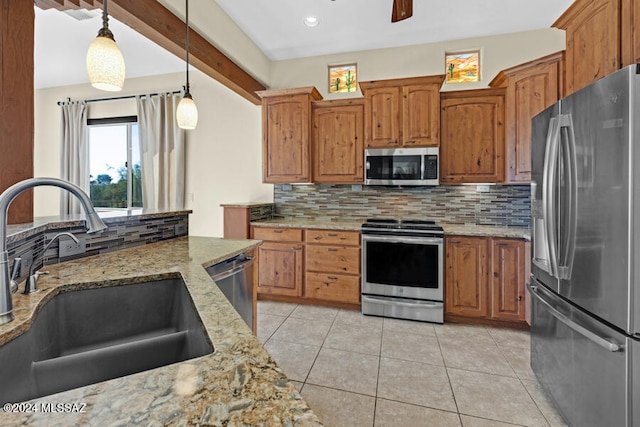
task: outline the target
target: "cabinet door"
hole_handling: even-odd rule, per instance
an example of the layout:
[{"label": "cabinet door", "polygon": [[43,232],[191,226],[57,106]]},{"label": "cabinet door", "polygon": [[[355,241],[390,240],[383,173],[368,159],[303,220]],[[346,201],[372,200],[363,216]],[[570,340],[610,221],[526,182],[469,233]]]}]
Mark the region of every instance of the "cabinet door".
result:
[{"label": "cabinet door", "polygon": [[360,277],[340,274],[322,273],[307,272],[305,282],[305,297],[322,300],[335,302],[356,304],[360,303]]},{"label": "cabinet door", "polygon": [[530,182],[531,178],[531,119],[540,112],[556,102],[560,96],[560,91],[559,79],[561,75],[560,68],[560,54],[555,61],[545,64],[540,64],[521,70],[510,75],[507,79],[506,98],[505,102],[506,110],[506,142],[508,183]]},{"label": "cabinet door", "polygon": [[504,181],[504,90],[489,89],[483,90],[456,92],[443,92],[441,102],[441,125],[442,129],[440,153],[441,176],[440,181],[445,184],[458,183],[491,183]]},{"label": "cabinet door", "polygon": [[336,273],[360,275],[360,247],[345,247],[335,246],[315,245],[307,244],[306,249],[306,270],[310,271],[332,273]]},{"label": "cabinet door", "polygon": [[364,129],[364,113],[362,104],[322,107],[317,107],[314,103],[313,114],[313,134],[314,156],[313,160],[314,168],[313,183],[362,183],[364,179],[364,139],[363,135]]},{"label": "cabinet door", "polygon": [[622,67],[640,62],[640,4],[634,0],[621,0],[621,38],[622,60]]},{"label": "cabinet door", "polygon": [[264,242],[259,248],[259,257],[260,263],[259,267],[258,288],[258,292],[277,295],[296,296],[302,296],[303,267],[304,245],[299,243]]},{"label": "cabinet door", "polygon": [[402,110],[402,94],[401,87],[397,86],[392,86],[388,87],[380,87],[367,89],[364,95],[365,103],[364,109],[365,117],[365,143],[367,147],[386,148],[393,148],[401,145],[401,131],[400,127]]},{"label": "cabinet door", "polygon": [[495,319],[515,321],[525,321],[525,241],[510,239],[492,239],[493,264],[491,317]]},{"label": "cabinet door", "polygon": [[263,104],[263,162],[263,182],[270,183],[311,182],[309,138],[310,105],[306,96],[302,95],[288,97],[267,99]]},{"label": "cabinet door", "polygon": [[440,142],[440,84],[422,84],[403,86],[403,122],[402,145],[407,146],[439,146]]},{"label": "cabinet door", "polygon": [[619,69],[621,62],[620,53],[621,49],[620,44],[620,0],[577,0],[552,26],[566,30],[566,96]]},{"label": "cabinet door", "polygon": [[445,294],[445,309],[447,314],[459,315],[471,317],[486,317],[488,313],[488,297],[487,293],[488,287],[488,257],[489,239],[472,237],[451,237],[445,239],[446,261]]}]

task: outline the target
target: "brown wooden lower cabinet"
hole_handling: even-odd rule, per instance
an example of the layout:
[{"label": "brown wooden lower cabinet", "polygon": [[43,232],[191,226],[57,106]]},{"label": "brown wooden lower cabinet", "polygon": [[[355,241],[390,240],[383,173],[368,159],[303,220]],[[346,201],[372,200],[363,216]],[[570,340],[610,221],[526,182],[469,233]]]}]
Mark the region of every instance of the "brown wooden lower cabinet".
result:
[{"label": "brown wooden lower cabinet", "polygon": [[264,240],[259,250],[260,259],[257,290],[260,298],[305,303],[315,303],[340,307],[358,308],[360,303],[360,233],[356,231],[305,229],[300,229],[281,227],[253,227],[252,238]]},{"label": "brown wooden lower cabinet", "polygon": [[304,247],[302,243],[290,242],[264,242],[259,248],[259,257],[260,261],[258,279],[258,293],[291,296],[302,296],[303,276]]},{"label": "brown wooden lower cabinet", "polygon": [[445,239],[446,262],[445,273],[445,319],[456,319],[460,317],[507,322],[518,322],[524,325],[525,317],[525,284],[528,267],[529,242],[520,239],[452,236]]}]

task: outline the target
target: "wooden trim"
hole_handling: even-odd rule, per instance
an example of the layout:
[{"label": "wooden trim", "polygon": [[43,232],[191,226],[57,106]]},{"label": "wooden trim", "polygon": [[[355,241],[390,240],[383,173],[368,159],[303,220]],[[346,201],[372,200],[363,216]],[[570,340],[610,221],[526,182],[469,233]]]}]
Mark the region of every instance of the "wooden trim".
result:
[{"label": "wooden trim", "polygon": [[476,324],[509,328],[513,329],[524,330],[530,330],[529,326],[526,322],[516,321],[506,321],[483,318],[472,317],[468,317],[459,315],[449,314],[445,313],[444,318],[445,322],[459,323],[468,324]]},{"label": "wooden trim", "polygon": [[500,71],[489,84],[489,87],[494,88],[506,87],[507,83],[506,79],[511,75],[535,66],[543,64],[547,64],[562,61],[564,53],[564,51],[560,51],[552,54],[541,57]]},{"label": "wooden trim", "polygon": [[325,100],[312,101],[312,108],[324,108],[333,107],[356,106],[364,106],[364,97],[359,98],[347,99]]},{"label": "wooden trim", "polygon": [[361,304],[345,303],[333,301],[328,301],[303,297],[297,297],[262,293],[258,293],[258,300],[263,300],[285,302],[310,305],[318,305],[328,307],[348,309],[361,310]]},{"label": "wooden trim", "polygon": [[359,83],[362,92],[364,92],[368,89],[383,87],[388,87],[394,85],[401,86],[419,84],[437,84],[442,85],[446,77],[443,73],[442,75],[437,75],[418,77],[394,79],[381,80],[362,82]]},{"label": "wooden trim", "polygon": [[[21,0],[0,0],[0,56],[2,59],[0,69],[0,150],[3,154],[0,158],[0,192],[20,181],[33,177],[34,135],[34,87],[33,83],[34,63],[34,28],[35,14],[32,2]],[[30,223],[33,219],[33,191],[29,190],[22,193],[12,202],[8,214],[8,223]]]},{"label": "wooden trim", "polygon": [[568,24],[580,13],[594,2],[594,0],[576,0],[550,27],[566,30]]},{"label": "wooden trim", "polygon": [[500,88],[473,89],[469,90],[449,91],[440,92],[441,99],[448,99],[471,98],[475,97],[498,96],[505,96],[505,88],[500,87]]},{"label": "wooden trim", "polygon": [[[108,14],[136,31],[180,58],[185,57],[185,23],[156,0],[110,0]],[[265,90],[265,86],[254,78],[191,27],[189,39],[190,64],[209,76],[223,84],[255,105],[260,105],[261,99],[255,92]],[[54,7],[59,10],[72,9],[80,7],[67,1],[43,0],[35,0],[36,6],[45,9]],[[98,1],[80,3],[91,3],[94,7],[101,7],[102,2]]]},{"label": "wooden trim", "polygon": [[304,95],[309,95],[312,100],[322,100],[323,98],[317,89],[313,86],[308,86],[304,87],[294,88],[276,89],[264,90],[256,92],[257,96],[261,99],[273,97],[285,96]]}]

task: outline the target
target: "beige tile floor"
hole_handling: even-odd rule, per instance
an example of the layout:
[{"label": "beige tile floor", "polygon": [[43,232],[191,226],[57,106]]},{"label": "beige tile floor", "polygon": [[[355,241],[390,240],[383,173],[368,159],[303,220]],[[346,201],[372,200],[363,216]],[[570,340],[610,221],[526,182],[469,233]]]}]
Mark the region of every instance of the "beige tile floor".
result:
[{"label": "beige tile floor", "polygon": [[347,427],[398,427],[417,426],[456,427],[560,426],[564,424],[544,395],[529,366],[529,332],[490,327],[449,323],[442,325],[365,316],[356,311],[265,301],[258,301],[258,337],[282,369],[326,426]]}]

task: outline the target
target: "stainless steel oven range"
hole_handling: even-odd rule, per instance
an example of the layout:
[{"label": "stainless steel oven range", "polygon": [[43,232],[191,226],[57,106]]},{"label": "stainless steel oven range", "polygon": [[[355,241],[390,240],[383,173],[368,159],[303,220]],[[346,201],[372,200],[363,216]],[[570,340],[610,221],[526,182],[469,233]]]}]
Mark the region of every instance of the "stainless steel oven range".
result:
[{"label": "stainless steel oven range", "polygon": [[443,243],[443,229],[431,221],[383,219],[368,219],[362,226],[362,314],[407,319],[439,323],[443,323],[444,314],[443,293],[443,270],[444,266]]}]

